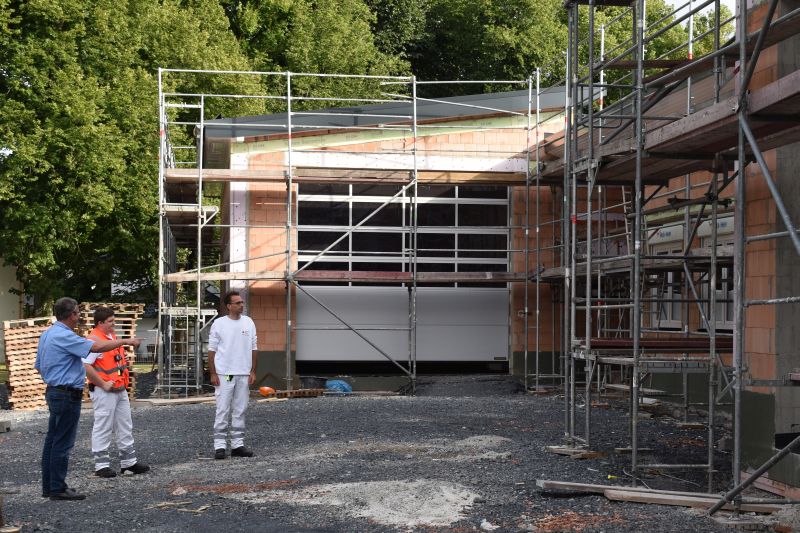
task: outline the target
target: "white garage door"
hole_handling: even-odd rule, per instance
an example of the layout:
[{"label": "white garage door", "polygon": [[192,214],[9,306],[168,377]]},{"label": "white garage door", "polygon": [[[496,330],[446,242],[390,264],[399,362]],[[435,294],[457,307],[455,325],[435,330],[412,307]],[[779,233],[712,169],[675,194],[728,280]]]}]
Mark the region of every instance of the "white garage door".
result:
[{"label": "white garage door", "polygon": [[[509,316],[509,291],[505,288],[418,287],[417,296],[417,361],[472,361],[476,362],[506,360],[508,354]],[[309,286],[304,288],[348,323],[357,328],[365,328],[359,332],[397,361],[407,361],[409,352],[408,319],[408,290],[401,287],[335,287]],[[297,361],[386,361],[385,357],[352,331],[340,329],[344,325],[302,291],[297,291]]]},{"label": "white garage door", "polygon": [[[510,204],[507,187],[483,186],[419,186],[417,202],[412,202],[412,191],[392,185],[317,184],[302,183],[298,193],[298,267],[310,270],[405,272],[412,271],[412,246],[416,247],[416,267],[419,272],[508,272],[508,262]],[[509,306],[508,287],[504,284],[472,286],[455,282],[419,287],[417,294],[417,361],[489,361],[506,360],[508,354]],[[365,328],[361,333],[394,359],[407,361],[409,352],[409,308],[407,288],[363,283],[317,285],[306,282],[303,287],[354,327]],[[297,361],[386,361],[382,355],[352,331],[345,330],[339,321],[301,291],[297,291]],[[417,231],[412,235],[410,221],[417,219]]]}]

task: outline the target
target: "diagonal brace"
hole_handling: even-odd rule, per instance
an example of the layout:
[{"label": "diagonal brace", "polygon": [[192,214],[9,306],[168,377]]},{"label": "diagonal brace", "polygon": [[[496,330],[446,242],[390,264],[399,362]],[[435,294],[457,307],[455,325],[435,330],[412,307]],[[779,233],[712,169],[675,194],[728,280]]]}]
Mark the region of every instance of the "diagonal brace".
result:
[{"label": "diagonal brace", "polygon": [[401,370],[409,377],[413,379],[412,373],[405,368],[389,355],[357,330],[356,328],[340,317],[332,310],[322,302],[298,284],[296,280],[291,280],[293,284],[319,305],[336,319],[358,336]]},{"label": "diagonal brace", "polygon": [[[797,254],[800,255],[800,239],[790,217],[787,209],[778,190],[765,160],[758,146],[755,138],[746,118],[740,114],[739,119],[740,126],[750,145],[757,162],[761,170],[762,175],[773,197],[777,209],[793,243]],[[740,173],[742,179],[745,173]]]}]

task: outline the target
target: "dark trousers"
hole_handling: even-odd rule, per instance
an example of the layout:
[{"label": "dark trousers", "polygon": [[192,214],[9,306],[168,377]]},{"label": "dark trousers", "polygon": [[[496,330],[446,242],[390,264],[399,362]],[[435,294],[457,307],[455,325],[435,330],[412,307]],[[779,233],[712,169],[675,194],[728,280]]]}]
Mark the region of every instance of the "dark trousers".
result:
[{"label": "dark trousers", "polygon": [[48,387],[45,394],[50,414],[48,430],[44,443],[42,455],[42,487],[43,493],[55,494],[63,492],[68,488],[65,481],[68,468],[69,454],[74,445],[81,411],[81,395],[76,393]]}]

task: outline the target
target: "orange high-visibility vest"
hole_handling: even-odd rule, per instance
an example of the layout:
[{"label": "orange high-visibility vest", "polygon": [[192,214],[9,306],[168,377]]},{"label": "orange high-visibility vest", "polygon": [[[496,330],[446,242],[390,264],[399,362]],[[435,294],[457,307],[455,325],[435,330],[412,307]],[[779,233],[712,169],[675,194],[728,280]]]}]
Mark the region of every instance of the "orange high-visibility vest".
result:
[{"label": "orange high-visibility vest", "polygon": [[[121,346],[113,350],[104,352],[101,357],[98,357],[92,365],[104,381],[113,381],[115,390],[125,388],[129,385],[129,372],[124,347]],[[96,340],[106,340],[109,338],[97,327],[90,332],[89,338]],[[117,340],[116,334],[112,333],[111,336],[112,340]]]}]

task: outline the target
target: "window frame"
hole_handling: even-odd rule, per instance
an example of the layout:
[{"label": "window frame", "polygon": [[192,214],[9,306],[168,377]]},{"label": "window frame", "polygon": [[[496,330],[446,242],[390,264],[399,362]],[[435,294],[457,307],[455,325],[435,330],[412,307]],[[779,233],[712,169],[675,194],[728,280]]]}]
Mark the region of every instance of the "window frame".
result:
[{"label": "window frame", "polygon": [[[487,270],[494,270],[501,266],[500,271],[508,272],[512,255],[509,249],[511,238],[510,222],[512,205],[510,192],[505,186],[505,198],[477,198],[472,195],[464,198],[460,193],[462,186],[453,186],[454,192],[452,196],[418,197],[417,202],[424,205],[454,205],[453,226],[417,226],[417,233],[422,235],[431,234],[453,235],[454,249],[437,255],[433,252],[417,256],[417,263],[426,265],[439,264],[453,265],[452,271],[457,272],[460,264],[487,264]],[[375,226],[367,224],[359,227],[345,239],[347,250],[327,253],[316,261],[341,263],[344,270],[358,270],[357,265],[365,263],[397,263],[401,265],[400,271],[407,272],[411,266],[411,257],[408,252],[409,244],[413,234],[409,225],[409,213],[413,200],[408,190],[391,202],[402,204],[401,226]],[[315,202],[342,202],[347,204],[349,213],[349,225],[297,225],[298,248],[304,232],[329,232],[341,235],[356,225],[353,218],[353,207],[363,203],[382,204],[392,197],[353,194],[355,185],[348,185],[348,194],[307,194],[303,192],[301,183],[297,196],[298,221],[304,205]],[[502,206],[505,211],[505,226],[462,226],[458,224],[459,207],[464,205]],[[370,232],[381,233],[401,233],[401,248],[395,252],[383,252],[355,251],[353,245],[353,234]],[[487,250],[487,254],[497,257],[472,257],[476,254],[474,247],[464,254],[459,254],[459,235],[502,235],[505,243],[503,253]],[[315,257],[321,250],[297,250],[297,264],[304,264]],[[495,191],[494,196],[500,195]]]}]

